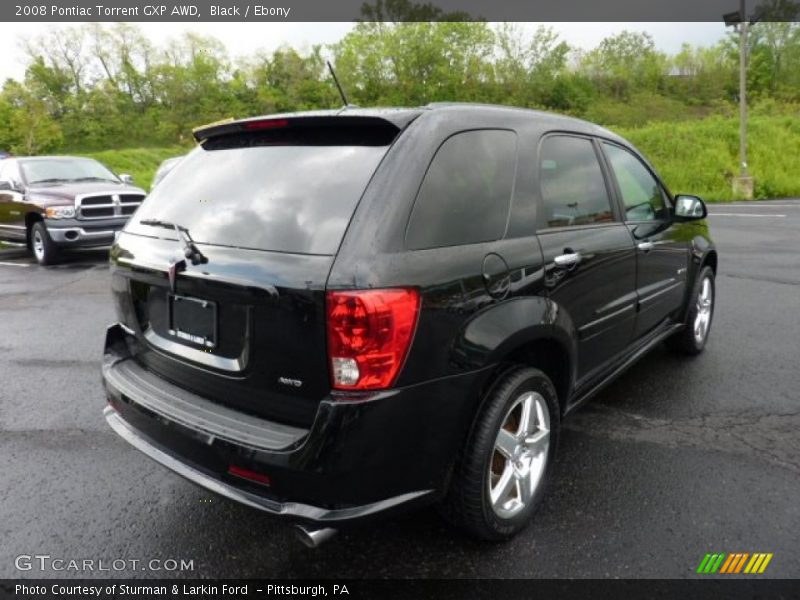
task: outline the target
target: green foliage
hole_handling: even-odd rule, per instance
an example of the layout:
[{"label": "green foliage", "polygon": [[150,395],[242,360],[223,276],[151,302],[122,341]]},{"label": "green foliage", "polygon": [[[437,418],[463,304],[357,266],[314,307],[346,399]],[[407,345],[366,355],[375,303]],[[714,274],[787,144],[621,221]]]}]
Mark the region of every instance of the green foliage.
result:
[{"label": "green foliage", "polygon": [[175,147],[151,148],[133,148],[122,150],[109,150],[97,152],[84,153],[83,155],[96,159],[108,167],[116,174],[128,173],[132,176],[135,184],[149,191],[155,171],[163,160],[186,153],[190,149],[186,147],[174,146]]},{"label": "green foliage", "polygon": [[343,85],[357,105],[422,105],[430,102],[454,100],[478,101],[489,72],[489,59],[493,50],[494,34],[487,24],[459,22],[415,22],[391,23],[361,22],[333,48],[337,70]]},{"label": "green foliage", "polygon": [[[709,201],[737,200],[732,193],[732,178],[739,173],[736,169],[739,149],[738,118],[714,116],[703,120],[655,123],[639,128],[613,128],[616,132],[630,140],[650,159],[673,193],[697,194]],[[755,180],[755,197],[760,198],[800,197],[800,113],[790,114],[775,116],[756,115],[749,122],[749,169]]]},{"label": "green foliage", "polygon": [[643,91],[630,94],[627,100],[623,101],[605,97],[597,98],[586,106],[582,115],[585,119],[602,124],[627,127],[644,125],[651,122],[670,121],[680,121],[705,117],[721,109],[712,105],[691,106],[673,97],[656,94],[652,92]]}]

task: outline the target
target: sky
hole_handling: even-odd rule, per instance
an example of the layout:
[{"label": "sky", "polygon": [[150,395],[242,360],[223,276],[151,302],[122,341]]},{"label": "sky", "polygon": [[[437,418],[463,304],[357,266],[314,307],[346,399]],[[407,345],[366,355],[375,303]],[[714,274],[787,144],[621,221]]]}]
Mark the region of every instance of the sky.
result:
[{"label": "sky", "polygon": [[[215,36],[227,47],[229,55],[233,58],[250,54],[259,49],[270,51],[285,43],[300,50],[316,44],[329,44],[338,41],[351,29],[353,23],[258,23],[250,22],[228,23],[156,23],[149,22],[139,24],[152,41],[160,42],[171,37],[179,37],[185,30]],[[645,31],[651,34],[657,47],[661,50],[670,54],[676,53],[685,41],[695,45],[711,45],[725,35],[724,23],[602,23],[548,23],[570,46],[587,49],[597,46],[602,39],[626,29],[632,31]],[[38,35],[52,27],[65,25],[52,23],[0,23],[0,81],[10,78],[21,79],[24,74],[24,56],[19,47],[20,38]],[[534,23],[521,24],[532,32],[539,24]]]}]

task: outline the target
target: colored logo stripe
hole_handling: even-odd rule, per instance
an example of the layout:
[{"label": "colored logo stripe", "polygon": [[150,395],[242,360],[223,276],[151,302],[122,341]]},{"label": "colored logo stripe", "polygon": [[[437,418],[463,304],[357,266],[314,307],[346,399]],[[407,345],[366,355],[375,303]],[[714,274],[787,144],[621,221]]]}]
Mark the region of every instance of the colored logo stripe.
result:
[{"label": "colored logo stripe", "polygon": [[702,560],[697,569],[696,573],[709,574],[713,574],[719,572],[721,574],[759,574],[764,573],[767,566],[773,557],[773,553],[733,553],[729,554],[723,553],[707,553]]},{"label": "colored logo stripe", "polygon": [[696,573],[716,573],[720,565],[725,557],[725,553],[713,554],[710,553],[705,555],[698,568]]}]

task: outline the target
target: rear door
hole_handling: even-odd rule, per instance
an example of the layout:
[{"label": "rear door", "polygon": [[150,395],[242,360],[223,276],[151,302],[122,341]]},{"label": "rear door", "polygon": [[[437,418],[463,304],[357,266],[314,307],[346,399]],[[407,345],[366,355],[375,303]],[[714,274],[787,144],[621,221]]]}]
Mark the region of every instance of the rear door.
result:
[{"label": "rear door", "polygon": [[543,251],[546,273],[545,283],[549,296],[570,316],[578,336],[578,383],[588,379],[625,348],[631,340],[635,321],[635,286],[636,264],[634,247],[628,230],[620,220],[602,170],[595,142],[587,137],[557,134],[543,138],[539,152],[540,203],[538,212],[539,238]]},{"label": "rear door", "polygon": [[689,244],[677,236],[677,228],[672,223],[668,197],[665,190],[650,169],[631,151],[619,145],[605,141],[601,144],[612,174],[612,178],[621,201],[625,222],[637,247],[637,287],[638,309],[635,337],[640,338],[653,330],[681,307],[684,298],[689,257]]},{"label": "rear door", "polygon": [[[115,293],[123,322],[135,332],[134,358],[147,369],[210,400],[285,423],[308,426],[330,388],[325,329],[325,286],[332,264],[355,207],[398,130],[387,126],[376,132],[373,126],[316,126],[298,118],[251,131],[237,131],[209,139],[187,156],[142,204],[112,251]],[[185,228],[206,262],[184,260],[184,245],[169,223]]]}]

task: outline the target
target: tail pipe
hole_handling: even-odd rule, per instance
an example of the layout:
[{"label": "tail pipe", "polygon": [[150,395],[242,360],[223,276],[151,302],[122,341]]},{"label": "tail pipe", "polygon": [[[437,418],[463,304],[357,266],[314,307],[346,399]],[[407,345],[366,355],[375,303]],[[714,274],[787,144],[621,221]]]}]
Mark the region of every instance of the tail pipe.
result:
[{"label": "tail pipe", "polygon": [[335,536],[338,531],[332,528],[314,528],[303,525],[295,525],[294,527],[297,538],[308,548],[316,548],[328,540]]}]

